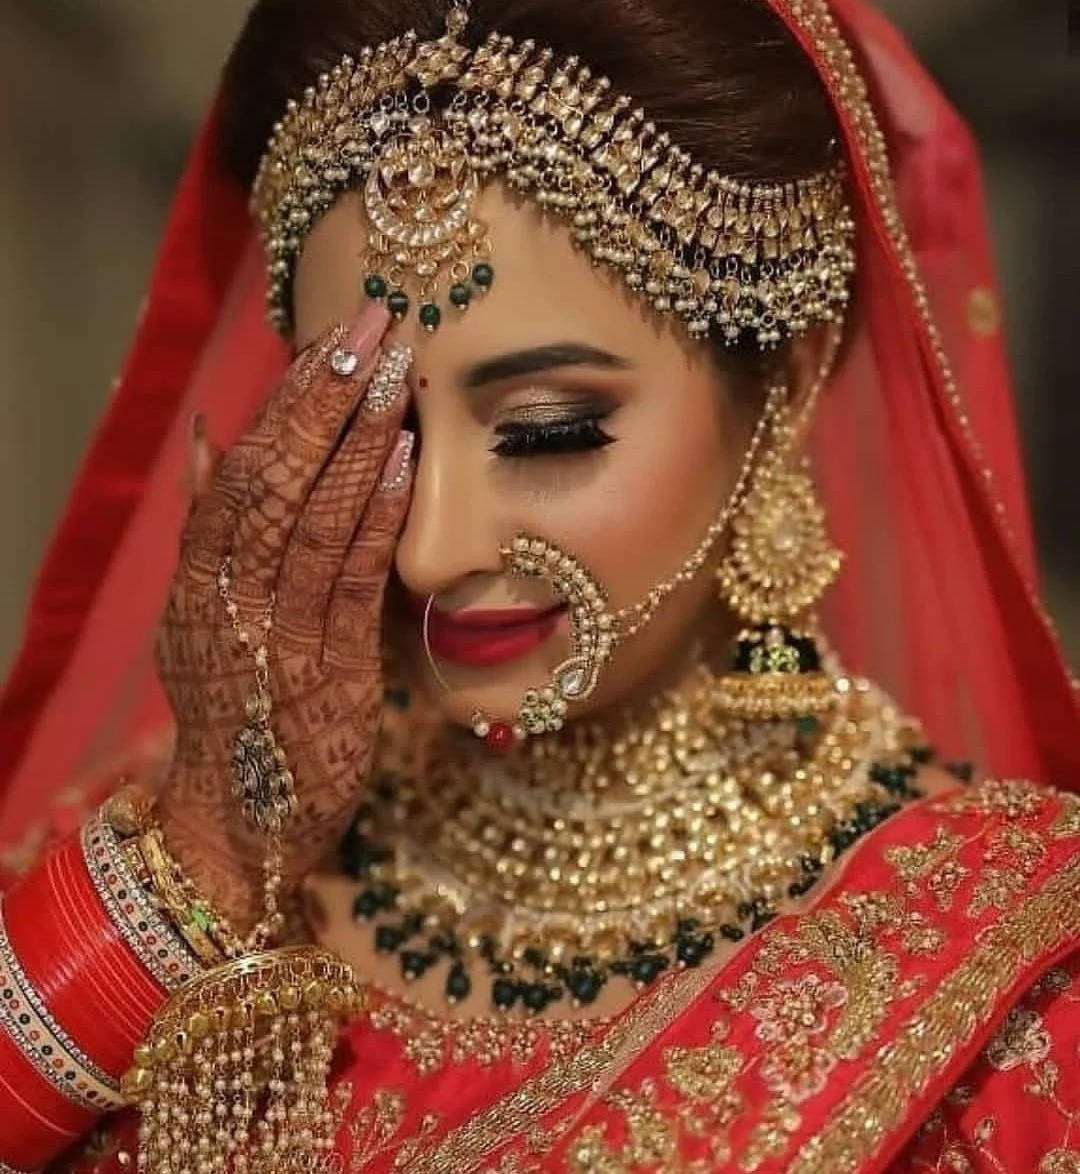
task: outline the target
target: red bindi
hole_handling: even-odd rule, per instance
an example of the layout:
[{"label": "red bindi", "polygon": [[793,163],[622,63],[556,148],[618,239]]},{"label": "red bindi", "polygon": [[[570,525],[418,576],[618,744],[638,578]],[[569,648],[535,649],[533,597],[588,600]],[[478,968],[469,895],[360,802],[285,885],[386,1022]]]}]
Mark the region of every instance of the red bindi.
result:
[{"label": "red bindi", "polygon": [[429,380],[425,377],[419,377],[419,387],[422,389],[427,387]]}]

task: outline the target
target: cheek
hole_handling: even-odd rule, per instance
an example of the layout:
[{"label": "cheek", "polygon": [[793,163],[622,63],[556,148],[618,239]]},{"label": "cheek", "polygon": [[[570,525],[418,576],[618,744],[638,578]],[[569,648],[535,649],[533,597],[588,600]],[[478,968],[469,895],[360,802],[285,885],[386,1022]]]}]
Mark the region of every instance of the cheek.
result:
[{"label": "cheek", "polygon": [[719,509],[725,484],[726,458],[715,413],[705,410],[691,427],[686,419],[665,408],[653,418],[627,419],[618,431],[619,441],[608,449],[604,466],[593,483],[560,502],[560,524],[551,523],[552,533],[561,533],[568,546],[608,588],[613,602],[620,606],[637,598],[657,582],[670,576],[694,550]]}]

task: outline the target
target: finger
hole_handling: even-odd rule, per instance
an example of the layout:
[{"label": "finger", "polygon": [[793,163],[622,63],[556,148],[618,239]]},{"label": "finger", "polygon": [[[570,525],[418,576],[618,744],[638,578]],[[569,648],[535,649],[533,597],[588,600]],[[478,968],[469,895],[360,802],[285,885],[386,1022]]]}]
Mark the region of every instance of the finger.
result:
[{"label": "finger", "polygon": [[310,382],[318,368],[340,344],[345,334],[345,327],[337,324],[298,356],[260,409],[251,426],[222,459],[209,489],[197,502],[185,530],[182,543],[182,566],[188,578],[199,584],[214,578],[229,548],[240,510],[247,499],[249,480],[266,450],[282,427],[290,406]]},{"label": "finger", "polygon": [[377,353],[378,343],[391,320],[384,308],[374,303],[349,329],[332,332],[288,381],[283,393],[271,400],[270,420],[262,423],[251,445],[242,446],[235,461],[225,460],[221,481],[223,498],[237,504],[235,529],[228,545],[233,564],[234,591],[237,599],[262,600],[277,576],[280,560],[297,512],[315,478],[336,445],[359,398],[364,394]]},{"label": "finger", "polygon": [[326,615],[323,656],[326,663],[352,675],[380,672],[380,634],[383,603],[388,576],[411,496],[414,467],[412,459],[415,437],[411,431],[401,430],[382,470],[378,484],[350,545],[331,595]]},{"label": "finger", "polygon": [[192,499],[196,500],[203,496],[211,487],[215,466],[220,455],[210,440],[207,432],[205,416],[201,413],[196,413],[192,420],[191,433],[189,443],[189,472]]},{"label": "finger", "polygon": [[247,505],[240,513],[233,543],[233,563],[237,597],[253,600],[263,599],[279,577],[281,562],[299,513],[315,481],[332,456],[360,399],[367,393],[369,381],[379,359],[377,345],[390,320],[379,305],[361,317],[341,343],[328,354],[303,393],[295,401],[250,481]]},{"label": "finger", "polygon": [[297,515],[277,580],[276,629],[278,639],[316,648],[322,645],[326,605],[349,546],[379,483],[380,475],[392,451],[408,404],[406,376],[413,357],[409,348],[395,343],[380,357],[364,398],[339,447],[322,470]]}]

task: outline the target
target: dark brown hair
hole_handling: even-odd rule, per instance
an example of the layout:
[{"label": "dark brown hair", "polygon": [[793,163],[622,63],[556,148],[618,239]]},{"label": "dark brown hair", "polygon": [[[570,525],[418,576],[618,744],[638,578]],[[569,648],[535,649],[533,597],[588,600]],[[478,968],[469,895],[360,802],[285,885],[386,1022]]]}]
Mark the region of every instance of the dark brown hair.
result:
[{"label": "dark brown hair", "polygon": [[[650,119],[700,164],[742,181],[781,182],[814,173],[833,162],[837,127],[824,89],[811,62],[764,0],[473,0],[465,42],[476,45],[494,30],[520,41],[529,38],[563,56],[575,55],[645,109]],[[448,0],[257,0],[230,57],[225,73],[222,148],[228,171],[249,188],[273,127],[288,102],[347,55],[414,29],[425,40],[441,35]],[[718,359],[738,356],[760,371],[757,345],[740,345],[732,351],[718,344]]]}]

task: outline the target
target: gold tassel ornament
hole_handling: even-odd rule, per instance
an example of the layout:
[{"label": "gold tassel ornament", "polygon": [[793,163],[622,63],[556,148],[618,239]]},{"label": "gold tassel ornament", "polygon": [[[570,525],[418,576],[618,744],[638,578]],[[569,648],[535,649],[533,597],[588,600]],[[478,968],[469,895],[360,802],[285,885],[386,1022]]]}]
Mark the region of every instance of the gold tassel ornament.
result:
[{"label": "gold tassel ornament", "polygon": [[285,1174],[323,1169],[331,1154],[339,1115],[327,1090],[331,1059],[339,1027],[362,1009],[363,998],[350,967],[329,952],[311,947],[290,947],[242,958],[212,970],[180,989],[158,1013],[123,1082],[123,1092],[140,1113],[138,1170],[147,1174]]}]

